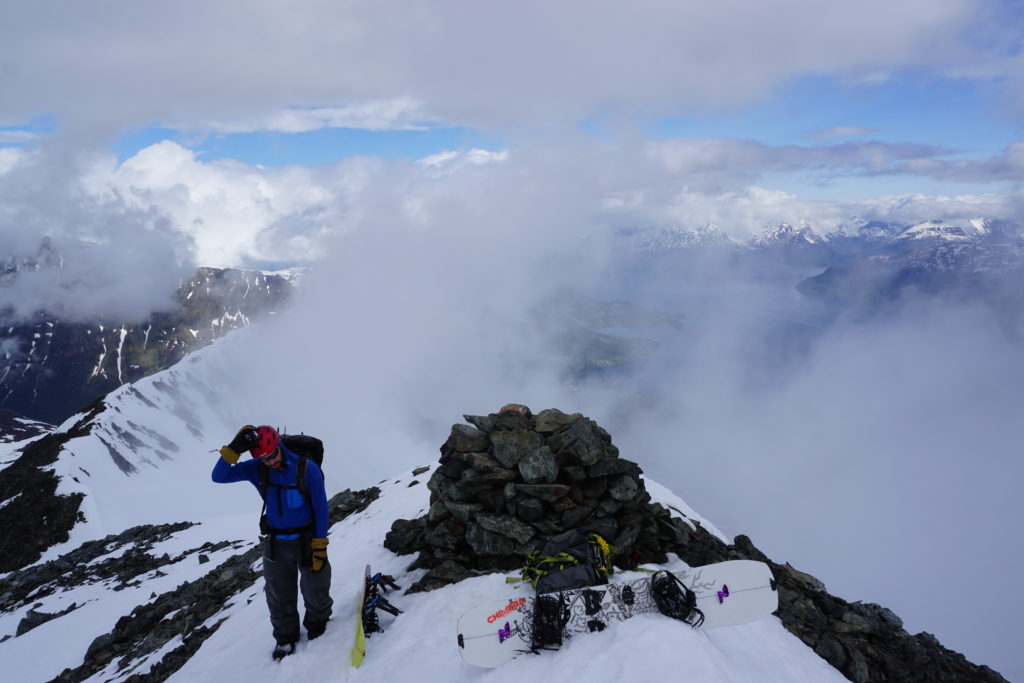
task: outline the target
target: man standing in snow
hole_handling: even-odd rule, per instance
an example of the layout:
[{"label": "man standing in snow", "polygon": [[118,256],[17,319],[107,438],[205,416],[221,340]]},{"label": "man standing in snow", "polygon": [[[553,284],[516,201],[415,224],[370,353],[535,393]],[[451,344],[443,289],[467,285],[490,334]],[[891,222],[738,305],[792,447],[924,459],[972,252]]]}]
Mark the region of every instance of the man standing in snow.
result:
[{"label": "man standing in snow", "polygon": [[[293,653],[300,634],[296,582],[301,590],[305,608],[303,623],[311,640],[323,634],[330,616],[333,602],[330,593],[331,569],[327,557],[328,506],[322,473],[316,463],[307,458],[301,458],[284,446],[277,431],[271,427],[247,425],[241,429],[230,443],[220,449],[220,456],[211,473],[215,483],[250,481],[264,498],[265,518],[261,520],[261,529],[264,533],[263,562],[266,595],[276,645],[272,656],[277,660]],[[240,453],[251,452],[253,459],[238,463]]]}]

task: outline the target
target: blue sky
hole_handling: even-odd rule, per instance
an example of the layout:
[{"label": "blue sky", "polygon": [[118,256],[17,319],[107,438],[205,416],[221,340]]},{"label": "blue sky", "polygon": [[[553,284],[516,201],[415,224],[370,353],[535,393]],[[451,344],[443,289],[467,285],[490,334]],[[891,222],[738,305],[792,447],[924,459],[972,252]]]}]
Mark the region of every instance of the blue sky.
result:
[{"label": "blue sky", "polygon": [[[806,76],[781,84],[757,102],[712,113],[703,111],[661,118],[638,116],[625,123],[619,118],[612,123],[599,115],[575,123],[574,129],[605,143],[623,132],[653,141],[679,139],[731,139],[753,141],[768,147],[795,146],[826,149],[844,143],[878,142],[893,145],[912,144],[933,146],[940,160],[966,160],[996,157],[1015,141],[1024,140],[1024,120],[1005,94],[1014,85],[1002,79],[980,81],[963,78],[945,78],[917,70],[906,70],[877,83],[857,83],[834,77]],[[330,164],[354,155],[391,159],[418,159],[450,150],[488,149],[500,151],[524,136],[517,129],[428,122],[405,129],[376,129],[326,126],[307,131],[259,130],[240,132],[177,128],[164,124],[135,125],[118,134],[108,146],[122,162],[149,146],[168,139],[194,150],[202,161],[229,159],[265,167]],[[766,172],[761,176],[765,185],[815,199],[849,199],[896,193],[945,193],[1007,191],[1020,186],[1011,179],[998,183],[961,181],[954,183],[916,175],[861,176],[830,172],[824,181],[816,168],[784,173]],[[14,148],[40,145],[61,128],[61,116],[42,113],[26,124],[0,127],[0,146]],[[557,131],[548,131],[545,140],[558,139]]]},{"label": "blue sky", "polygon": [[[842,213],[881,214],[894,204],[892,196],[921,195],[901,218],[973,211],[1014,219],[1024,201],[1024,20],[1020,3],[983,0],[865,0],[854,5],[788,0],[773,4],[732,0],[712,5],[641,0],[628,7],[610,0],[499,6],[453,0],[409,8],[396,0],[343,3],[304,0],[286,12],[263,0],[241,17],[230,0],[183,7],[111,2],[101,12],[45,0],[21,7],[12,21],[0,24],[0,58],[20,68],[0,70],[0,170],[33,152],[55,159],[112,152],[115,165],[130,162],[133,189],[154,181],[193,188],[218,162],[236,161],[234,181],[246,177],[245,167],[321,169],[320,178],[358,158],[397,166],[443,153],[464,156],[473,149],[512,153],[491,158],[567,167],[588,158],[596,197],[631,195],[647,221],[701,224],[724,214],[737,195],[755,203],[735,230],[743,235],[778,220],[837,220]],[[168,141],[187,152],[142,152]],[[542,175],[546,168],[533,166],[520,172]]]}]

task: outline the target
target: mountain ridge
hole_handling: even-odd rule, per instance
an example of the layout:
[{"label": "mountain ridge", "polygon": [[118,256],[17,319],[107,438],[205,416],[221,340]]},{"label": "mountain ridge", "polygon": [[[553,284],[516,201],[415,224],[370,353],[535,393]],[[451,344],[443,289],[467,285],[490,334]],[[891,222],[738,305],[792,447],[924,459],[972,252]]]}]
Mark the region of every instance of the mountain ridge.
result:
[{"label": "mountain ridge", "polygon": [[[73,525],[36,559],[0,579],[0,640],[0,658],[17,660],[26,680],[161,680],[178,675],[188,680],[207,680],[225,641],[263,621],[255,544],[256,497],[247,486],[220,486],[181,505],[180,491],[206,481],[213,453],[201,461],[189,456],[226,431],[236,417],[215,409],[222,387],[207,376],[244,338],[233,335],[198,352],[199,361],[177,366],[116,390],[51,433],[29,443],[22,458],[0,474],[0,521],[56,519],[46,511],[16,510],[21,491],[16,484],[28,470],[49,474],[56,484],[50,498],[65,498]],[[661,665],[678,667],[703,658],[709,637],[731,652],[727,660],[706,671],[702,680],[727,680],[759,657],[766,670],[795,681],[822,681],[842,673],[851,680],[889,680],[929,661],[931,680],[1004,680],[988,668],[974,666],[927,634],[909,635],[898,618],[883,607],[848,602],[824,592],[824,584],[784,564],[771,563],[780,587],[780,622],[773,617],[742,627],[743,640],[730,634],[684,638],[686,657],[670,656]],[[385,494],[345,491],[332,498],[334,507],[347,515],[331,531],[344,545],[335,544],[337,616],[326,641],[305,645],[285,670],[292,672],[337,661],[346,647],[345,616],[351,611],[354,582],[365,562],[400,578],[404,586],[423,578],[425,570],[408,567],[409,559],[386,550],[382,541],[397,519],[428,511],[426,478],[444,465],[440,462],[387,478],[378,486]],[[436,628],[437,621],[506,592],[501,574],[483,574],[439,590],[404,597],[406,614],[392,626],[392,639],[423,653],[423,663],[444,680],[462,680],[473,673],[449,663],[457,658],[454,635]],[[674,547],[667,566],[699,565],[727,559],[748,558],[771,562],[742,534],[731,544],[677,495],[643,477],[655,500],[693,529]],[[604,643],[601,648],[636,664],[634,625],[613,629],[611,636],[626,639],[621,648]],[[569,666],[583,652],[594,655],[586,637],[560,653],[543,656],[544,666]],[[646,638],[681,637],[680,627],[654,615],[641,623]],[[51,660],[21,657],[41,643],[56,639],[66,644],[64,653]],[[388,635],[372,644],[367,665],[382,676]],[[245,638],[246,661],[261,661],[261,638]],[[522,676],[532,657],[509,665],[499,676]],[[251,680],[263,680],[276,671],[259,666]],[[175,410],[189,396],[190,411]],[[424,618],[436,626],[426,638]],[[23,538],[28,528],[7,538]]]}]

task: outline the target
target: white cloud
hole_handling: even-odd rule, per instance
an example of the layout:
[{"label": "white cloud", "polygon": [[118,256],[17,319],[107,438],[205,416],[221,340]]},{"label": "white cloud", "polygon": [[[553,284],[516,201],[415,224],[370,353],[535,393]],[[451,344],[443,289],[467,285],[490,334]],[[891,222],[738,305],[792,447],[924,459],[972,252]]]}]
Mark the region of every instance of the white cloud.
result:
[{"label": "white cloud", "polygon": [[886,172],[911,174],[958,182],[992,182],[1007,181],[1019,184],[1024,178],[1024,142],[1010,143],[999,155],[986,158],[953,160],[932,158],[909,159],[895,164]]},{"label": "white cloud", "polygon": [[140,208],[154,207],[172,220],[179,230],[195,242],[195,258],[201,265],[238,266],[314,260],[319,256],[319,236],[331,230],[342,229],[345,223],[345,194],[359,189],[365,170],[374,166],[373,161],[356,159],[324,169],[297,166],[266,168],[229,161],[201,162],[195,152],[172,142],[166,141],[142,150],[118,166],[111,159],[93,169],[85,182],[89,191],[99,196],[116,196],[129,205]]},{"label": "white cloud", "polygon": [[0,175],[3,175],[15,167],[26,154],[23,150],[12,147],[10,148],[0,148]]},{"label": "white cloud", "polygon": [[13,129],[0,129],[0,144],[23,144],[36,139],[37,135],[29,131]]},{"label": "white cloud", "polygon": [[847,126],[838,126],[827,129],[808,132],[808,135],[820,139],[829,139],[855,137],[870,135],[879,132],[878,129],[865,127]]},{"label": "white cloud", "polygon": [[[414,103],[447,124],[483,126],[571,123],[600,112],[657,114],[719,109],[756,101],[778,85],[804,75],[850,75],[910,67],[942,69],[954,64],[985,64],[985,49],[967,43],[962,34],[975,24],[978,2],[972,0],[836,3],[796,0],[772,3],[726,0],[713,4],[597,1],[494,3],[449,0],[412,6],[399,0],[298,1],[285,8],[270,0],[148,4],[112,2],[101,13],[88,6],[43,0],[27,4],[0,26],[0,61],[24,65],[0,70],[0,90],[6,94],[0,118],[19,121],[47,111],[64,120],[125,125],[164,121],[248,122],[254,125],[319,125],[338,117],[346,124],[381,125],[396,113],[357,113],[366,102]],[[293,116],[299,121],[280,121],[283,108],[322,113]]]},{"label": "white cloud", "polygon": [[[45,235],[51,238],[75,275],[57,282],[40,276],[23,280],[19,303],[23,313],[42,303],[82,312],[124,310],[136,315],[165,304],[180,275],[195,265],[269,267],[325,259],[335,240],[371,229],[389,235],[385,215],[409,229],[417,225],[428,231],[444,221],[444,212],[471,212],[484,232],[504,225],[502,235],[559,259],[576,249],[593,250],[607,227],[652,225],[695,228],[713,222],[735,238],[745,238],[779,222],[808,226],[824,233],[849,225],[853,217],[906,221],[980,216],[1017,219],[1024,199],[1020,191],[1000,194],[894,195],[859,201],[816,201],[765,186],[759,179],[765,172],[852,167],[857,171],[919,156],[927,162],[927,147],[846,144],[821,148],[789,146],[776,149],[743,141],[688,140],[646,145],[605,145],[568,140],[563,144],[495,151],[478,149],[434,155],[417,162],[356,157],[321,166],[266,168],[226,160],[203,161],[197,152],[168,141],[147,148],[119,165],[111,155],[70,157],[50,151],[0,153],[0,169],[7,168],[0,186],[0,249],[7,255],[32,255]],[[542,212],[561,215],[558,220],[509,207],[510,197],[556,205]],[[480,244],[482,254],[500,247]],[[387,242],[400,249],[402,240]]]},{"label": "white cloud", "polygon": [[288,107],[260,118],[241,119],[219,122],[202,121],[191,123],[171,123],[169,127],[184,130],[211,131],[217,133],[241,133],[271,131],[290,133],[301,133],[327,128],[348,128],[378,131],[395,130],[427,130],[430,126],[430,118],[416,101],[408,98],[399,98],[343,107],[300,108]]}]

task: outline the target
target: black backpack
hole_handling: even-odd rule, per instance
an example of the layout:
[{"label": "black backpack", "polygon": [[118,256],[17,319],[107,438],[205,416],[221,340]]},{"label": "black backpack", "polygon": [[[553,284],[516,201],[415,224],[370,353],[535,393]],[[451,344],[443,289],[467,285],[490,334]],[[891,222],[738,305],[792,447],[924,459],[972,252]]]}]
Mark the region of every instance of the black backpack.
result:
[{"label": "black backpack", "polygon": [[551,537],[542,548],[530,554],[522,571],[523,579],[529,581],[538,595],[597,585],[607,584],[609,574],[613,572],[612,562],[616,549],[607,543],[600,535],[576,530],[571,530]]},{"label": "black backpack", "polygon": [[259,482],[258,487],[263,503],[260,519],[260,531],[263,536],[272,533],[279,535],[302,533],[309,530],[309,527],[281,529],[271,527],[266,516],[266,502],[268,490],[271,486],[278,489],[297,489],[307,503],[311,505],[311,500],[306,485],[305,479],[307,464],[311,460],[322,470],[322,465],[324,454],[323,442],[316,437],[302,434],[298,435],[281,435],[281,444],[299,457],[296,476],[296,486],[283,486],[269,483],[269,471],[267,467],[259,467]]}]

